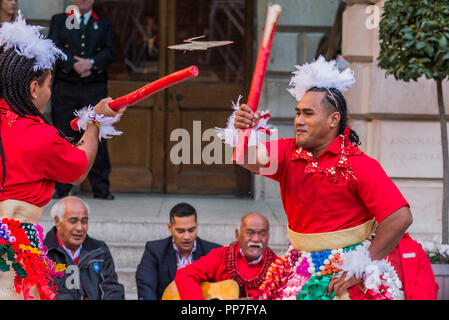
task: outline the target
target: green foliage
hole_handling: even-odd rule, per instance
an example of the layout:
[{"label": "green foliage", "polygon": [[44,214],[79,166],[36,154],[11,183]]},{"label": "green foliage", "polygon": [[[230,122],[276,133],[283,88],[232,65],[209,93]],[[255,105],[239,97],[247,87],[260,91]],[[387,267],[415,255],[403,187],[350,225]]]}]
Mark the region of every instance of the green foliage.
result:
[{"label": "green foliage", "polygon": [[445,79],[449,74],[449,0],[389,0],[384,3],[384,9],[379,26],[380,30],[381,49],[378,59],[380,67],[386,70],[386,76],[393,75],[395,79],[405,81],[416,80],[423,75],[428,79]]}]

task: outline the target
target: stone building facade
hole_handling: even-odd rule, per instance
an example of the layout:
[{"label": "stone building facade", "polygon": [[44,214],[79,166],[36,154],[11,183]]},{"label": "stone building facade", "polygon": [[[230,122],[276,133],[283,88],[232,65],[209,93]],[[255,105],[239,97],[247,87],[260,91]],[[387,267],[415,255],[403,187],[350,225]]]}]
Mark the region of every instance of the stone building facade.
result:
[{"label": "stone building facade", "polygon": [[[342,55],[350,64],[355,73],[356,83],[345,95],[348,103],[350,124],[361,136],[363,151],[378,160],[386,172],[393,180],[410,203],[414,221],[409,231],[416,239],[441,241],[442,175],[443,170],[440,132],[435,82],[424,78],[408,83],[396,80],[391,76],[385,78],[385,71],[378,67],[376,60],[379,54],[379,32],[377,22],[382,12],[383,1],[367,0],[345,0],[347,6],[343,14],[342,47]],[[297,1],[278,1],[283,7],[280,27],[275,36],[274,48],[261,104],[269,109],[274,118],[273,123],[280,128],[280,136],[284,137],[293,136],[293,109],[296,102],[286,91],[290,77],[283,73],[287,70],[293,71],[294,64],[301,63],[310,58],[318,37],[318,33],[303,32],[304,26],[314,24],[331,26],[338,1],[324,0],[314,1],[301,0]],[[258,197],[267,199],[279,197],[279,189],[276,183],[260,177],[256,177],[256,193]],[[263,11],[265,6],[261,5],[258,12],[257,21],[259,29],[263,27],[264,15]],[[446,81],[443,88],[447,113],[449,110],[449,85]],[[285,25],[296,26],[288,28],[289,32],[285,32]]]},{"label": "stone building facade", "polygon": [[[385,71],[378,67],[376,61],[379,51],[378,27],[375,26],[376,15],[381,13],[383,1],[367,0],[344,0],[348,5],[343,13],[342,54],[354,71],[357,82],[346,94],[350,116],[350,124],[360,134],[362,141],[362,149],[369,155],[377,159],[408,200],[414,217],[414,222],[410,230],[411,234],[418,239],[439,240],[441,236],[442,173],[441,141],[437,113],[436,86],[434,82],[423,78],[416,82],[407,83],[394,80],[392,76],[385,78]],[[294,137],[293,119],[296,102],[286,90],[295,64],[301,64],[314,58],[316,49],[322,36],[332,25],[340,0],[278,0],[282,10],[275,37],[260,104],[260,109],[269,109],[273,118],[271,123],[279,128],[279,135],[283,137]],[[19,5],[28,20],[48,22],[53,14],[63,12],[71,0],[20,0]],[[278,183],[259,176],[254,176],[255,199],[275,200],[280,198]],[[257,0],[254,20],[257,37],[255,48],[257,49],[263,29],[268,0]],[[444,88],[447,113],[449,110],[449,86],[446,81]]]}]

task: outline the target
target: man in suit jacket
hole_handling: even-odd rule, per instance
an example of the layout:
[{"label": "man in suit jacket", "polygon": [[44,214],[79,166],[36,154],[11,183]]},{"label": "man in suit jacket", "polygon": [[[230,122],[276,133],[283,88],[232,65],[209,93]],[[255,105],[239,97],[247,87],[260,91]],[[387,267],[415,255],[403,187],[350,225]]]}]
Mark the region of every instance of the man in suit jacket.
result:
[{"label": "man in suit jacket", "polygon": [[[81,133],[71,129],[70,123],[74,116],[74,111],[88,105],[94,105],[99,101],[107,96],[107,76],[106,69],[115,60],[115,51],[112,26],[110,20],[99,16],[91,10],[95,0],[72,0],[73,5],[78,7],[80,11],[74,10],[68,14],[57,14],[52,17],[48,37],[68,56],[66,61],[61,60],[56,62],[51,101],[52,108],[51,113],[54,126],[62,131],[67,137],[74,137],[77,142],[81,137]],[[88,177],[93,190],[94,197],[105,199],[115,199],[109,191],[109,176],[111,169],[106,142],[103,138],[99,145],[97,156]],[[61,198],[68,195],[72,187],[72,184],[63,184],[56,182],[54,198]]]},{"label": "man in suit jacket", "polygon": [[174,280],[177,270],[184,267],[192,262],[197,260],[202,256],[208,254],[211,249],[220,247],[221,245],[200,239],[197,235],[198,224],[196,210],[190,205],[186,203],[179,203],[171,209],[170,216],[169,230],[172,236],[159,240],[147,242],[145,248],[141,261],[136,272],[136,280],[138,296],[138,300],[160,300],[166,287]]}]

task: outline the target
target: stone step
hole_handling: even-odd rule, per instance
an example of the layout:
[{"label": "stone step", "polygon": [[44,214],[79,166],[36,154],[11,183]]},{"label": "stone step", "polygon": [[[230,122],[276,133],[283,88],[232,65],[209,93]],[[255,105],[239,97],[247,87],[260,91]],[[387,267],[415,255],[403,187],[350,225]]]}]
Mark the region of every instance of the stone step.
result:
[{"label": "stone step", "polygon": [[[94,220],[89,222],[89,228],[88,232],[91,237],[105,241],[110,249],[114,262],[119,282],[125,286],[125,298],[128,300],[137,300],[137,290],[135,280],[135,273],[144,251],[146,241],[161,239],[169,236],[167,223],[157,222],[127,221],[108,221]],[[234,235],[236,224],[220,222],[216,224],[210,223],[206,223],[200,224],[198,235],[204,239],[218,243],[222,245],[227,245],[235,240]],[[285,254],[288,244],[288,240],[286,237],[285,226],[279,225],[270,225],[270,240],[269,245],[276,254],[281,255]],[[43,219],[40,223],[44,229],[44,233],[48,232],[54,224],[48,219]]]},{"label": "stone step", "polygon": [[[240,220],[243,215],[250,212],[257,212],[263,214],[270,222],[270,237],[269,246],[279,255],[284,254],[289,244],[286,233],[286,219],[280,199],[267,201],[257,201],[250,199],[239,199],[232,196],[202,196],[180,195],[126,194],[117,193],[115,201],[106,201],[92,198],[90,194],[83,194],[79,195],[89,204],[91,210],[88,233],[92,237],[106,242],[110,249],[114,260],[119,280],[125,287],[125,297],[129,300],[137,299],[137,293],[135,281],[135,273],[142,256],[146,242],[168,237],[170,234],[168,230],[168,214],[174,205],[181,202],[188,202],[197,209],[199,223],[198,236],[206,240],[218,243],[226,246],[235,240],[235,230],[240,224]],[[50,216],[50,210],[55,200],[51,200],[44,210],[40,223],[44,230],[44,235],[52,228],[53,222]]]},{"label": "stone step", "polygon": [[121,283],[125,288],[125,299],[128,300],[137,300],[137,290],[135,278],[135,269],[128,268],[124,268],[122,269],[116,269],[117,274],[119,283]]},{"label": "stone step", "polygon": [[[166,223],[156,222],[134,222],[98,221],[90,221],[88,232],[91,237],[107,242],[122,243],[140,243],[144,244],[148,241],[160,239],[170,236]],[[235,240],[235,234],[236,224],[219,222],[221,223],[201,223],[198,228],[198,236],[206,240],[218,243],[224,245],[226,245]],[[270,226],[270,245],[288,245],[288,239],[286,233],[285,225],[275,224]],[[44,229],[45,234],[54,224],[48,220],[42,220],[40,223]]]},{"label": "stone step", "polygon": [[[119,280],[119,282],[125,286],[125,296],[127,300],[133,300],[137,299],[137,291],[135,279],[135,274],[143,254],[144,250],[144,246],[139,243],[128,243],[124,244],[120,243],[108,243],[111,253],[113,257],[116,270]],[[285,254],[285,247],[276,247],[270,246],[276,254],[281,255]]]},{"label": "stone step", "polygon": [[[139,263],[140,263],[144,250],[144,245],[139,243],[112,243],[107,243],[113,257],[115,266],[118,269],[132,269],[136,270]],[[270,248],[278,255],[284,255],[286,250],[286,246],[276,246],[270,245]]]}]

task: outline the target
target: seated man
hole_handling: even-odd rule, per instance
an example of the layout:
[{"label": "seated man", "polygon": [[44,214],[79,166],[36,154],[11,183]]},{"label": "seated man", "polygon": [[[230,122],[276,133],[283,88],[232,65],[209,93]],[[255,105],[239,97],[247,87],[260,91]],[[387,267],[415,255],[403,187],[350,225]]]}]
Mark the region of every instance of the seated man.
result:
[{"label": "seated man", "polygon": [[174,280],[177,270],[198,259],[214,248],[221,247],[218,244],[206,241],[197,237],[198,224],[196,210],[190,205],[186,203],[179,203],[171,209],[168,227],[171,236],[165,239],[152,241],[147,242],[141,261],[136,272],[136,280],[138,296],[138,300],[161,300],[164,291],[170,283]]},{"label": "seated man", "polygon": [[92,238],[87,235],[88,225],[88,218],[90,210],[87,204],[79,198],[71,196],[60,199],[51,209],[51,215],[54,220],[55,225],[47,234],[44,240],[44,245],[48,247],[48,257],[57,263],[65,264],[68,268],[62,278],[56,277],[55,282],[58,288],[57,300],[124,300],[124,286],[118,282],[112,256],[106,243]]},{"label": "seated man", "polygon": [[244,216],[241,220],[240,229],[236,229],[235,233],[237,241],[232,243],[228,246],[214,249],[207,255],[178,271],[175,278],[175,281],[181,300],[200,300],[204,299],[200,285],[203,282],[216,282],[229,279],[235,280],[239,285],[241,298],[245,297],[256,298],[259,293],[259,287],[262,283],[271,264],[277,257],[275,253],[268,247],[269,233],[269,221],[263,216],[256,213],[252,213]]},{"label": "seated man", "polygon": [[403,285],[403,289],[407,300],[434,300],[437,298],[438,288],[438,284],[436,283],[430,261],[422,247],[418,242],[412,239],[408,233],[406,233],[399,242],[397,246],[388,256],[388,258],[396,270]]}]

